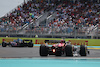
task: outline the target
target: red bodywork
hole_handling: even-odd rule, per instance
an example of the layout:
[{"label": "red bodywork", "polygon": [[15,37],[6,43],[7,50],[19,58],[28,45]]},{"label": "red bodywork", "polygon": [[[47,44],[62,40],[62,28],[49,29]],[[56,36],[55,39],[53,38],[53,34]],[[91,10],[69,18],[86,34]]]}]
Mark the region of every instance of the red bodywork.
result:
[{"label": "red bodywork", "polygon": [[58,44],[54,44],[52,45],[54,46],[50,47],[49,54],[50,54],[53,55],[51,54],[55,55],[55,52],[59,50],[63,52],[64,50],[65,43],[56,43]]},{"label": "red bodywork", "polygon": [[66,44],[64,43],[57,43],[59,44],[54,44],[53,47],[59,46],[57,47],[62,47]]}]

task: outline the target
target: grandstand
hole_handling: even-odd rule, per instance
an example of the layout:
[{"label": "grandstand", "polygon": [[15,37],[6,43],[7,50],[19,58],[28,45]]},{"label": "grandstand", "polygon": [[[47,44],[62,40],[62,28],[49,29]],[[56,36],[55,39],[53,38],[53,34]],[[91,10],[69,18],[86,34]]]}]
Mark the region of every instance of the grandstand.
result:
[{"label": "grandstand", "polygon": [[100,38],[100,4],[100,0],[66,0],[27,0],[22,4],[18,6],[12,11],[6,15],[0,18],[0,36],[7,36],[7,35],[11,37],[17,36],[22,37],[35,37],[33,36],[38,35],[40,37],[52,37],[59,38],[63,37],[68,38],[96,38],[96,39]]}]

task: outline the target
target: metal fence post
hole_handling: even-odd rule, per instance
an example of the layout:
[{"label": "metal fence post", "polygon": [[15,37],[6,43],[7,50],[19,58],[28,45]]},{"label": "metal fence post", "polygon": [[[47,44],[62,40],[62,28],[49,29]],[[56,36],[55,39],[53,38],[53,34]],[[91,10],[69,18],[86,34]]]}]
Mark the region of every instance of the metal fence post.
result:
[{"label": "metal fence post", "polygon": [[53,37],[53,23],[52,25],[52,39]]},{"label": "metal fence post", "polygon": [[98,38],[98,23],[97,25],[97,40]]},{"label": "metal fence post", "polygon": [[75,33],[74,38],[76,38],[76,23],[75,25],[75,29],[74,27],[75,32],[73,33]]}]

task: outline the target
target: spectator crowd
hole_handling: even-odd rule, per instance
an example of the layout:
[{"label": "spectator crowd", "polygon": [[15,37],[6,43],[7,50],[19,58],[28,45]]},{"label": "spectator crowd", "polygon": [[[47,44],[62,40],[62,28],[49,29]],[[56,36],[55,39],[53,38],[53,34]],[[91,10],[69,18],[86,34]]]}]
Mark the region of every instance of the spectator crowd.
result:
[{"label": "spectator crowd", "polygon": [[35,25],[35,20],[41,15],[45,13],[47,11],[53,7],[54,7],[54,2],[49,3],[46,1],[40,0],[42,1],[34,0],[30,0],[27,2],[25,2],[19,6],[13,11],[12,12],[7,14],[7,15],[1,18],[0,19],[0,32],[5,32],[3,31],[9,32],[7,31],[12,32],[17,31],[22,28],[23,25],[27,23],[29,24],[33,22],[34,22]]},{"label": "spectator crowd", "polygon": [[[30,33],[28,32],[35,33],[39,33],[44,34],[42,33],[52,34],[50,33],[59,34],[63,33],[68,34],[73,34],[75,31],[75,29],[78,34],[90,34],[94,29],[97,24],[100,24],[100,3],[89,1],[85,1],[87,0],[83,1],[83,0],[79,2],[79,1],[72,2],[67,0],[62,1],[64,2],[60,2],[60,0],[59,1],[59,5],[58,5],[55,7],[54,7],[57,1],[58,4],[58,1],[56,0],[50,0],[50,3],[49,3],[46,1],[40,0],[42,1],[35,0],[32,0],[28,1],[29,2],[23,4],[22,6],[18,6],[13,12],[8,14],[8,15],[3,17],[0,21],[0,29],[1,33],[3,31],[16,31],[22,28],[23,25],[27,23],[29,24],[33,22],[34,22],[34,25],[32,25],[26,28],[26,33]],[[35,21],[39,16],[43,14],[47,11],[50,11],[52,7],[54,10],[55,8],[56,14],[55,18],[51,22],[47,22],[47,25],[45,26],[35,26]],[[52,15],[54,13],[52,10],[50,15]]]},{"label": "spectator crowd", "polygon": [[97,24],[100,24],[100,10],[99,12],[100,8],[100,4],[92,2],[85,1],[79,2],[75,2],[75,3],[68,1],[64,1],[64,2],[58,5],[55,10],[56,10],[57,14],[56,12],[56,16],[54,20],[48,23],[49,24],[45,27],[41,27],[35,28],[31,30],[30,31],[28,27],[27,33],[28,32],[31,31],[29,32],[40,33],[49,33],[47,34],[56,33],[68,33],[66,34],[70,33],[71,34],[75,32],[75,29],[77,33],[80,34],[90,34],[93,30]]}]

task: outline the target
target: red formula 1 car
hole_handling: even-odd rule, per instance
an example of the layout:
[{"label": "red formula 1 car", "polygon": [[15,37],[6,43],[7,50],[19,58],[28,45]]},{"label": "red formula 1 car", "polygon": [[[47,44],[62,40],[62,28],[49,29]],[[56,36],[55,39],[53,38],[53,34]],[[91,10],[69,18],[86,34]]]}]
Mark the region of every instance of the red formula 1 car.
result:
[{"label": "red formula 1 car", "polygon": [[[90,53],[89,52],[86,45],[80,45],[80,47],[75,46],[70,44],[70,42],[66,42],[63,40],[45,40],[45,44],[42,44],[40,47],[40,51],[39,49],[40,53],[40,56],[46,56],[50,55],[61,56],[63,55],[68,56],[88,56],[86,55]],[[57,44],[53,44],[52,47],[49,47],[47,43],[55,43]]]}]

